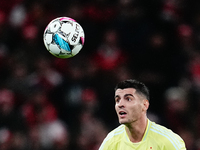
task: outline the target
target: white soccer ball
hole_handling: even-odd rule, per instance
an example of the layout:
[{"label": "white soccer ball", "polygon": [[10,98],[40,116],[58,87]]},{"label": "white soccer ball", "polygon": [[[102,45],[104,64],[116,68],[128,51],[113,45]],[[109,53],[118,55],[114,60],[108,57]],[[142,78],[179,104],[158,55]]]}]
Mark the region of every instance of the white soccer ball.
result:
[{"label": "white soccer ball", "polygon": [[60,17],[51,21],[47,26],[44,32],[43,37],[44,44],[47,50],[53,55],[59,58],[69,58],[74,56],[79,53],[83,46],[84,45],[85,37],[84,31],[80,24],[75,21],[74,19],[67,17]]}]

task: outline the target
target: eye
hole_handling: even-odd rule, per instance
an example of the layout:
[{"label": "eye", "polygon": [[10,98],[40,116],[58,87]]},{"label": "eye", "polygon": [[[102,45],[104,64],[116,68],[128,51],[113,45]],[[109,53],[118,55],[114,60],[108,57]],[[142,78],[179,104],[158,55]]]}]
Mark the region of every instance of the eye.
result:
[{"label": "eye", "polygon": [[115,102],[117,103],[121,100],[119,98],[115,98]]},{"label": "eye", "polygon": [[121,100],[120,99],[117,95],[115,98],[115,102],[117,103]]},{"label": "eye", "polygon": [[133,100],[129,97],[127,97],[127,101],[131,101]]}]

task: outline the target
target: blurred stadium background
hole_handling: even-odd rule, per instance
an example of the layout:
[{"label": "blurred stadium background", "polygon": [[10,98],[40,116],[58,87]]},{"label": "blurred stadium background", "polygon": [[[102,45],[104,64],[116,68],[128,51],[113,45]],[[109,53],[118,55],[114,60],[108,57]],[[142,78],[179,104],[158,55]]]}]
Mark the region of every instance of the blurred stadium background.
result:
[{"label": "blurred stadium background", "polygon": [[[135,78],[144,82],[150,89],[151,100],[148,115],[151,120],[166,126],[170,128],[184,139],[188,150],[200,150],[200,8],[200,1],[194,0],[109,0],[65,0],[0,0],[0,7],[0,150],[97,150],[100,144],[108,132],[118,125],[118,120],[114,108],[114,87],[117,82],[129,78]],[[43,32],[48,23],[53,19],[62,16],[67,16],[75,19],[84,29],[86,38],[84,47],[78,55],[69,59],[59,59],[52,56],[45,48],[43,42]]]}]

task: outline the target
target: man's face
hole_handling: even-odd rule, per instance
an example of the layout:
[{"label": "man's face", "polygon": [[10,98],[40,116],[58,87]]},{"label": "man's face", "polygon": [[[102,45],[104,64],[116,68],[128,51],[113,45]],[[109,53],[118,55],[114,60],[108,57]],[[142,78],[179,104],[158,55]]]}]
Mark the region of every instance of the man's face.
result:
[{"label": "man's face", "polygon": [[144,96],[142,96],[136,92],[137,91],[133,88],[128,88],[124,89],[117,89],[115,92],[115,109],[118,116],[119,122],[121,124],[130,124],[137,121],[138,120],[144,115],[146,115],[146,111],[148,108],[149,104],[148,100],[145,99]]}]

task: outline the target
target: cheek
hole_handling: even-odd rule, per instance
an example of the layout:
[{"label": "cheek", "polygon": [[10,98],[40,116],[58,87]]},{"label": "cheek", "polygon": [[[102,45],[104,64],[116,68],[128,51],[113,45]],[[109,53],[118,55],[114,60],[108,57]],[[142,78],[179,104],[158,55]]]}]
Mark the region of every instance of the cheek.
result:
[{"label": "cheek", "polygon": [[115,105],[115,109],[117,112],[118,107],[116,103]]},{"label": "cheek", "polygon": [[141,113],[143,110],[143,108],[141,104],[137,104],[137,105],[130,106],[130,108],[129,109],[131,113],[136,114],[136,115]]}]

